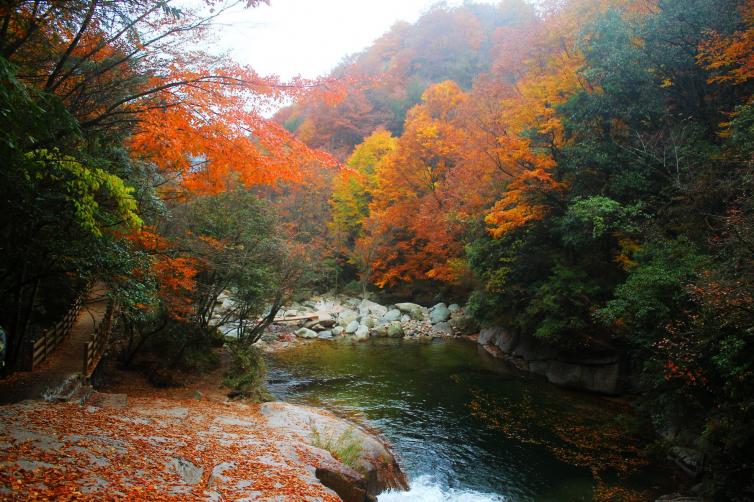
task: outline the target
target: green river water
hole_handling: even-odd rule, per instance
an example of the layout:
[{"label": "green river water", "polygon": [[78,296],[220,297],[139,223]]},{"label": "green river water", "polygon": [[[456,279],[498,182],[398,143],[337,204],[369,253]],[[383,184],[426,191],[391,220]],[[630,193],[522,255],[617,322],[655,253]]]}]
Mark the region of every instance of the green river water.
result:
[{"label": "green river water", "polygon": [[606,399],[558,389],[545,382],[520,375],[480,350],[474,342],[463,340],[418,340],[372,339],[368,342],[318,341],[280,351],[268,359],[269,389],[276,397],[290,401],[326,407],[377,428],[392,445],[411,484],[411,492],[380,494],[380,502],[397,500],[428,501],[597,501],[600,488],[620,491],[613,500],[625,499],[627,491],[649,497],[648,476],[631,465],[638,463],[633,444],[616,425],[615,418],[626,409]]}]

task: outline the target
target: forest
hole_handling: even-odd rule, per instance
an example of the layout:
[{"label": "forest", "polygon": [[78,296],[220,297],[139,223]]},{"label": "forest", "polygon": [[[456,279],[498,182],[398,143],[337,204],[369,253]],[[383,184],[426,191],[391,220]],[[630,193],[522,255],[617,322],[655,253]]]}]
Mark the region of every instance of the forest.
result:
[{"label": "forest", "polygon": [[[399,22],[364,51],[348,56],[326,77],[284,81],[200,48],[228,4],[210,0],[189,7],[166,0],[13,0],[0,7],[0,326],[5,334],[2,367],[5,377],[23,369],[25,348],[41,329],[56,322],[83,288],[101,281],[118,310],[112,355],[125,368],[151,361],[149,379],[156,385],[173,384],[173,368],[200,372],[214,366],[210,348],[226,344],[238,376],[225,382],[252,400],[266,394],[257,384],[262,355],[254,348],[283,306],[329,290],[359,297],[429,304],[449,298],[461,303],[477,328],[495,325],[567,354],[619,354],[624,389],[636,410],[630,428],[654,431],[643,447],[661,457],[671,448],[694,450],[702,460],[694,481],[701,500],[742,501],[754,498],[754,191],[754,0],[504,0],[496,4],[434,5],[414,23]],[[240,326],[231,341],[217,329],[231,318]],[[226,297],[234,305],[218,319],[217,305]],[[266,8],[264,0],[245,0],[245,9]]]}]

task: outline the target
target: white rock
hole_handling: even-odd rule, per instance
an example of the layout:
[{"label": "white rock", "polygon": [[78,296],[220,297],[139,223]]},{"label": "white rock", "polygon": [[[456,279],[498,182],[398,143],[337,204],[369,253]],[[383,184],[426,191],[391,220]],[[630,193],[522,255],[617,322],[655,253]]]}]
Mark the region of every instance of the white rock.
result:
[{"label": "white rock", "polygon": [[369,329],[367,326],[363,325],[359,325],[358,329],[354,332],[353,339],[356,340],[364,340],[369,338]]},{"label": "white rock", "polygon": [[307,328],[300,328],[300,329],[295,332],[295,333],[297,337],[306,338],[308,339],[317,338],[318,336],[317,332]]},{"label": "white rock", "polygon": [[386,307],[366,299],[361,301],[359,307],[360,311],[362,310],[366,310],[370,313],[375,315],[382,316],[386,314],[388,310]]},{"label": "white rock", "polygon": [[353,320],[346,326],[345,331],[348,334],[352,334],[356,332],[360,325],[358,321],[354,320]]}]

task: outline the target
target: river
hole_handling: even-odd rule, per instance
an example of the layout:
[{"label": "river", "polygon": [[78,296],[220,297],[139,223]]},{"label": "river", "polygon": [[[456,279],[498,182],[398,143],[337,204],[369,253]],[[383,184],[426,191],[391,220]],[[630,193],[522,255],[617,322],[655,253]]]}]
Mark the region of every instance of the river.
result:
[{"label": "river", "polygon": [[561,390],[539,380],[521,375],[479,350],[475,342],[449,339],[428,341],[384,339],[372,339],[368,342],[318,341],[283,350],[268,358],[268,386],[274,397],[294,402],[326,407],[377,428],[392,445],[412,487],[409,493],[386,493],[379,496],[379,502],[406,501],[592,501],[610,495],[648,497],[647,475],[639,475],[643,462],[635,453],[634,445],[616,425],[615,420],[626,408],[606,399]]}]

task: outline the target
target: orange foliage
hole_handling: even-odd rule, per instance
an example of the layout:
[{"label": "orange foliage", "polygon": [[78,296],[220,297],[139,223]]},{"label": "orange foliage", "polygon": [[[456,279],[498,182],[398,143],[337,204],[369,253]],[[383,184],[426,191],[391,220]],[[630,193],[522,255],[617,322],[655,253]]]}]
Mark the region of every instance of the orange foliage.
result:
[{"label": "orange foliage", "polygon": [[709,82],[729,82],[735,84],[743,84],[754,77],[754,0],[746,0],[740,8],[742,19],[745,25],[744,29],[726,37],[714,32],[701,44],[697,58],[699,62],[714,73]]},{"label": "orange foliage", "polygon": [[[202,58],[192,57],[192,63],[182,59],[172,65],[169,83],[184,82],[189,84],[170,87],[159,92],[157,99],[174,105],[147,109],[142,113],[138,129],[128,144],[137,156],[153,161],[167,174],[178,176],[183,186],[191,191],[216,193],[226,189],[235,181],[245,185],[272,184],[280,180],[300,180],[302,166],[308,162],[317,161],[330,164],[334,163],[328,155],[310,149],[290,135],[282,126],[261,117],[259,113],[260,100],[267,99],[278,100],[290,94],[283,84],[272,78],[261,78],[248,68],[229,66],[214,71],[192,70]],[[151,86],[169,85],[156,80]]]},{"label": "orange foliage", "polygon": [[457,161],[466,136],[457,123],[460,109],[467,97],[455,83],[447,81],[429,88],[423,95],[423,103],[409,111],[404,133],[398,141],[397,146],[377,167],[377,185],[370,208],[371,218],[380,222],[374,226],[374,232],[381,235],[392,234],[390,239],[379,239],[383,244],[378,248],[373,266],[373,278],[378,286],[392,285],[400,281],[428,278],[453,281],[457,268],[450,266],[450,259],[460,256],[462,249],[457,233],[460,229],[456,222],[446,217],[449,201],[445,188],[449,176]]},{"label": "orange foliage", "polygon": [[165,309],[173,319],[186,320],[193,310],[193,304],[191,294],[195,287],[195,277],[198,272],[197,260],[190,257],[181,257],[173,258],[166,256],[160,256],[152,266],[159,286],[159,294]]},{"label": "orange foliage", "polygon": [[[170,242],[152,227],[144,227],[140,230],[131,232],[124,236],[138,248],[150,254],[151,260],[151,270],[135,270],[133,274],[142,276],[146,274],[151,274],[157,284],[158,293],[162,306],[170,317],[177,320],[184,320],[191,314],[193,307],[192,296],[195,286],[195,278],[200,268],[200,262],[194,257],[172,257]],[[150,306],[142,305],[142,309],[150,309]]]},{"label": "orange foliage", "polygon": [[546,215],[546,205],[541,203],[548,193],[563,188],[563,184],[554,180],[549,172],[541,169],[525,171],[510,184],[503,197],[499,199],[484,220],[491,226],[489,230],[491,235],[497,239],[509,231],[522,226],[534,220],[538,220]]}]

